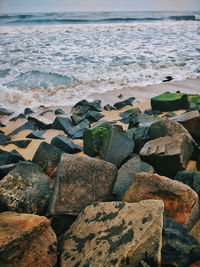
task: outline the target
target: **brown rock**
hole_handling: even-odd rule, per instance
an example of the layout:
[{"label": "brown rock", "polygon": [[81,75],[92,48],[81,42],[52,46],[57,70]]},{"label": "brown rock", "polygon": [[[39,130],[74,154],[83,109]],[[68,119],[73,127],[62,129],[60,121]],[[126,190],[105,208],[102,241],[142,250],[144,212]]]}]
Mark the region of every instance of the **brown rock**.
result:
[{"label": "brown rock", "polygon": [[85,209],[79,216],[75,222],[68,231],[64,234],[61,247],[61,267],[88,266],[96,266],[100,267],[115,266],[149,266],[160,266],[162,238],[163,218],[163,202],[156,200],[148,200],[132,204],[120,202],[111,202],[94,204],[87,207]]},{"label": "brown rock", "polygon": [[189,266],[190,267],[200,267],[200,260],[196,262]]},{"label": "brown rock", "polygon": [[171,177],[175,176],[178,171],[186,169],[188,163],[193,153],[194,149],[190,139],[189,139],[188,135],[182,134],[177,134],[172,137],[168,136],[155,139],[145,144],[140,152],[140,155],[143,160],[154,166],[156,170],[159,174]]},{"label": "brown rock", "polygon": [[50,226],[49,221],[47,218],[30,214],[23,214],[12,212],[4,212],[0,214],[0,266],[5,267],[44,267],[52,267],[56,264],[57,258],[56,254],[57,244],[56,237]]},{"label": "brown rock", "polygon": [[200,244],[200,219],[193,227],[190,232],[191,235],[195,237],[195,238]]},{"label": "brown rock", "polygon": [[92,158],[85,156],[79,156],[73,155],[63,154],[61,158],[60,164],[58,166],[56,177],[57,178],[54,192],[52,201],[51,203],[50,212],[52,215],[65,214],[74,215],[78,215],[80,211],[88,205],[96,201],[106,201],[110,198],[117,174],[117,168],[113,164],[97,159]]},{"label": "brown rock", "polygon": [[155,174],[151,174],[142,172],[137,174],[131,186],[124,196],[123,200],[129,202],[135,202],[140,201],[146,199],[158,199],[163,200],[165,208],[165,216],[173,218],[176,221],[185,225],[190,230],[199,217],[199,199],[197,193],[193,191],[190,187],[180,182],[172,180],[166,177]]}]

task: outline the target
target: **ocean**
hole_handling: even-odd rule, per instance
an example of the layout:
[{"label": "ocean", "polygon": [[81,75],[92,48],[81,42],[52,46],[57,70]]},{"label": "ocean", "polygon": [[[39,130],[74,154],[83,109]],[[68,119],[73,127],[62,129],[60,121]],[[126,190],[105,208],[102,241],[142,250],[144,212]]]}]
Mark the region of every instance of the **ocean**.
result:
[{"label": "ocean", "polygon": [[90,12],[79,13],[45,13],[23,14],[0,14],[0,106],[16,110],[20,110],[26,107],[36,108],[41,105],[49,106],[64,106],[71,105],[95,92],[102,93],[106,91],[126,88],[132,86],[142,86],[161,83],[165,76],[173,76],[174,80],[181,80],[200,76],[200,12]]}]

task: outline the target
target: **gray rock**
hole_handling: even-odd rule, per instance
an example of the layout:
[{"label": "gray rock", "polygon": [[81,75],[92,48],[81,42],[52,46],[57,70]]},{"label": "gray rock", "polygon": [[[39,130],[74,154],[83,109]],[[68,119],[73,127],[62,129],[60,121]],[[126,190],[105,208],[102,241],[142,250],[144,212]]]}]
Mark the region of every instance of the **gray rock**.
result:
[{"label": "gray rock", "polygon": [[61,130],[65,132],[67,135],[72,126],[72,123],[70,119],[69,118],[57,117],[56,117],[52,125],[52,129]]},{"label": "gray rock", "polygon": [[58,135],[51,140],[51,144],[55,146],[61,150],[67,153],[73,154],[76,153],[80,152],[84,149],[82,147],[75,144],[67,137],[63,135]]},{"label": "gray rock", "polygon": [[6,134],[0,133],[0,145],[5,145],[10,139],[10,137],[5,135]]},{"label": "gray rock", "polygon": [[26,147],[30,144],[31,140],[15,140],[13,141],[8,141],[6,144],[6,145],[11,144],[15,145],[20,148],[28,148]]},{"label": "gray rock", "polygon": [[200,196],[200,172],[194,172],[185,171],[181,172],[178,172],[174,178],[172,179],[174,179],[185,184],[189,186]]},{"label": "gray rock", "polygon": [[64,110],[62,109],[56,109],[54,113],[57,115],[62,114],[66,114]]},{"label": "gray rock", "polygon": [[117,170],[115,166],[111,164],[98,159],[94,159],[89,157],[83,156],[79,156],[64,154],[61,159],[60,163],[57,170],[56,178],[56,184],[50,208],[50,213],[53,215],[65,214],[72,215],[78,215],[80,211],[88,205],[96,201],[106,201],[110,198],[116,178]]},{"label": "gray rock", "polygon": [[15,163],[13,164],[8,164],[0,166],[0,180],[2,180],[12,169],[16,167],[17,164]]},{"label": "gray rock", "polygon": [[43,214],[45,211],[49,202],[52,193],[53,187],[53,182],[43,171],[41,167],[36,164],[29,162],[21,162],[3,178],[0,182],[0,208],[2,212],[3,209],[25,213]]},{"label": "gray rock", "polygon": [[15,135],[24,130],[35,130],[33,131],[37,130],[37,127],[33,121],[29,121],[25,123],[21,126],[16,129],[10,133],[9,132],[8,136],[12,136]]},{"label": "gray rock", "polygon": [[86,107],[87,107],[91,110],[100,112],[101,110],[102,112],[101,101],[102,100],[97,100],[89,102],[86,100],[82,100],[80,101],[74,105],[74,106],[72,110],[74,110],[81,106]]},{"label": "gray rock", "polygon": [[0,166],[8,164],[17,163],[20,161],[24,161],[25,160],[20,153],[15,150],[10,151],[12,152],[6,152],[8,151],[1,150],[0,153]]},{"label": "gray rock", "polygon": [[29,108],[25,108],[24,113],[24,114],[28,115],[34,113],[34,111],[33,110]]},{"label": "gray rock", "polygon": [[132,103],[134,99],[135,101],[135,97],[129,97],[128,99],[115,103],[114,106],[116,109],[120,109],[126,106],[131,105],[132,107]]},{"label": "gray rock", "polygon": [[80,122],[80,123],[73,127],[69,129],[68,133],[71,138],[74,139],[82,139],[83,137],[83,135],[84,131],[90,127],[90,122],[86,119],[84,119],[84,120]]},{"label": "gray rock", "polygon": [[9,116],[13,114],[13,112],[5,108],[0,108],[0,115],[7,116]]},{"label": "gray rock", "polygon": [[163,221],[163,205],[162,201],[156,200],[147,200],[132,204],[120,202],[109,202],[105,203],[101,202],[88,206],[79,216],[68,231],[63,236],[61,244],[61,267],[67,266],[71,267],[76,266],[97,266],[101,267],[114,266],[141,266],[140,264],[146,262],[147,265],[142,265],[143,266],[160,266],[161,258],[162,233]]},{"label": "gray rock", "polygon": [[10,119],[10,121],[15,121],[22,118],[26,118],[26,115],[24,114],[19,114],[19,115]]},{"label": "gray rock", "polygon": [[31,133],[26,136],[26,138],[39,139],[43,139],[41,140],[46,139],[42,137],[46,131],[47,130],[38,130],[40,131],[36,131]]}]

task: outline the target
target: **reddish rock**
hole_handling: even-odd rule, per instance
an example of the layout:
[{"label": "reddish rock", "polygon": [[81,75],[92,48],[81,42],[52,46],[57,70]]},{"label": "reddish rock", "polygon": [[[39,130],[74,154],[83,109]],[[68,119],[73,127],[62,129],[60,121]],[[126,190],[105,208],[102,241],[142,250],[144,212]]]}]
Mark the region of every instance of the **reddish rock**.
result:
[{"label": "reddish rock", "polygon": [[200,260],[196,262],[189,266],[190,267],[200,267]]},{"label": "reddish rock", "polygon": [[189,230],[195,224],[199,217],[199,199],[197,193],[193,191],[190,187],[180,182],[172,180],[166,177],[155,174],[151,174],[142,172],[137,174],[131,186],[124,196],[123,200],[127,202],[135,202],[140,201],[146,199],[158,199],[163,200],[165,208],[165,216],[173,218],[176,221],[185,225]]},{"label": "reddish rock", "polygon": [[44,217],[30,214],[26,214],[11,212],[4,212],[0,214],[0,266],[5,267],[44,267],[51,267],[55,266],[57,259],[56,253],[57,247],[57,242],[56,237],[53,231],[50,226],[49,220]]}]

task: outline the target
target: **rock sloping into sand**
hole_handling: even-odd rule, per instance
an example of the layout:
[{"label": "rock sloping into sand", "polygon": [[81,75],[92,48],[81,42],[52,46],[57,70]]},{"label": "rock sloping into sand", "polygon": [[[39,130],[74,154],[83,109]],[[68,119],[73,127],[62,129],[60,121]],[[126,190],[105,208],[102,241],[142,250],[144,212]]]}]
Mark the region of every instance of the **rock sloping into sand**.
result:
[{"label": "rock sloping into sand", "polygon": [[56,136],[51,140],[51,144],[55,146],[61,150],[67,153],[73,154],[76,153],[80,152],[84,149],[80,146],[75,144],[67,137],[63,135],[58,135]]},{"label": "rock sloping into sand", "polygon": [[166,177],[155,174],[143,173],[138,173],[135,178],[131,186],[128,190],[124,196],[123,200],[130,203],[140,201],[146,199],[158,199],[163,200],[165,208],[165,216],[172,218],[178,222],[184,224],[190,230],[199,217],[199,199],[197,193],[193,191],[190,187],[179,182]]},{"label": "rock sloping into sand", "polygon": [[0,150],[0,166],[13,163],[18,163],[19,161],[23,161],[25,160],[19,152],[15,150],[13,150],[9,152],[2,150]]},{"label": "rock sloping into sand", "polygon": [[55,235],[53,231],[50,226],[49,220],[45,217],[29,214],[18,213],[12,212],[4,212],[0,214],[0,266],[12,267],[17,266],[26,266],[33,267],[38,266],[52,267],[56,265],[57,259],[56,251],[57,249],[57,240]]},{"label": "rock sloping into sand", "polygon": [[141,261],[151,264],[150,266],[160,266],[161,256],[162,233],[163,221],[163,205],[162,201],[154,200],[148,200],[132,204],[120,202],[114,202],[100,203],[88,206],[79,216],[75,222],[71,227],[64,235],[62,239],[61,252],[61,267],[68,266],[93,266],[105,267],[110,266],[140,266]]},{"label": "rock sloping into sand", "polygon": [[29,162],[21,162],[3,178],[0,182],[0,211],[7,210],[27,213],[38,214],[43,214],[47,207],[52,193],[54,184],[52,180],[44,173],[41,167],[36,164]]},{"label": "rock sloping into sand", "polygon": [[56,183],[54,192],[50,207],[50,212],[52,215],[61,214],[78,215],[80,211],[88,205],[96,201],[106,201],[110,198],[117,174],[117,170],[115,166],[111,164],[104,161],[98,159],[94,159],[86,156],[79,156],[63,154],[61,160],[57,169],[56,178]]},{"label": "rock sloping into sand", "polygon": [[194,151],[194,149],[191,140],[187,135],[183,134],[176,134],[173,136],[168,136],[157,138],[146,143],[140,152],[140,155],[143,160],[154,166],[156,170],[159,174],[164,175],[171,177],[175,176],[177,172],[185,169]]},{"label": "rock sloping into sand", "polygon": [[129,97],[128,99],[115,103],[114,106],[116,109],[120,109],[126,106],[131,105],[132,107],[132,103],[135,99],[135,97]]}]

